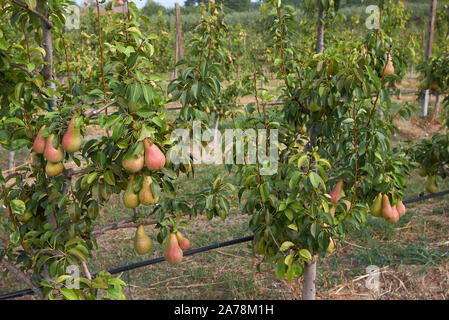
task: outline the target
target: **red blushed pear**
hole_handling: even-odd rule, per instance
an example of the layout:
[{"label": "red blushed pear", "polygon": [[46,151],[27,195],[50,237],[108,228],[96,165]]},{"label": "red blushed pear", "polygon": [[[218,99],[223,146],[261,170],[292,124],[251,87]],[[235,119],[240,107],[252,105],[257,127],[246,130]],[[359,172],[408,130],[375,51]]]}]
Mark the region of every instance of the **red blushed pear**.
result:
[{"label": "red blushed pear", "polygon": [[334,203],[334,204],[338,203],[339,199],[344,195],[342,188],[344,183],[343,180],[339,180],[332,191],[330,193],[331,199],[330,197],[330,202]]},{"label": "red blushed pear", "polygon": [[45,129],[45,125],[41,127],[34,141],[33,146],[34,151],[38,154],[40,154],[44,153],[46,142],[46,138],[42,137],[41,136],[42,131]]},{"label": "red blushed pear", "polygon": [[399,215],[397,211],[397,210],[392,208],[388,197],[385,193],[383,196],[382,203],[382,217],[383,217],[389,222],[397,222],[399,219]]},{"label": "red blushed pear", "polygon": [[163,168],[165,164],[166,158],[165,160],[165,156],[158,147],[154,144],[150,144],[149,140],[148,139],[144,139],[145,159],[145,163],[148,169],[151,170],[159,170]]},{"label": "red blushed pear", "polygon": [[398,212],[400,218],[401,217],[406,213],[406,208],[401,199],[396,205],[396,208]]},{"label": "red blushed pear", "polygon": [[183,236],[179,231],[175,233],[177,234],[176,235],[179,246],[183,251],[188,249],[190,246],[190,242],[187,238],[183,237]]},{"label": "red blushed pear", "polygon": [[63,137],[62,142],[62,147],[65,151],[70,152],[74,152],[78,151],[81,147],[82,143],[82,139],[80,129],[75,127],[75,123],[76,115],[74,115],[71,120],[69,124],[66,132]]},{"label": "red blushed pear", "polygon": [[55,137],[53,133],[47,140],[45,147],[44,154],[45,159],[51,162],[56,163],[60,162],[63,160],[64,156],[63,149],[59,145],[57,149],[56,147],[55,149],[54,144]]},{"label": "red blushed pear", "polygon": [[177,237],[176,237],[175,233],[170,233],[166,239],[165,238],[165,242],[163,246],[164,252],[164,256],[167,262],[171,263],[169,264],[174,264],[178,263],[182,260],[183,254],[182,250],[179,246]]}]

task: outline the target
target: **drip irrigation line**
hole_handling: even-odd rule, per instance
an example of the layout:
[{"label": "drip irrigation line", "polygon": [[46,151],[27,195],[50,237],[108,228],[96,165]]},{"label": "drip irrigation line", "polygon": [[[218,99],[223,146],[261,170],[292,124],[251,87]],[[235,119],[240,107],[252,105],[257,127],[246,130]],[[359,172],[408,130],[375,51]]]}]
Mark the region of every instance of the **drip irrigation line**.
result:
[{"label": "drip irrigation line", "polygon": [[[254,236],[246,236],[248,237],[239,238],[219,243],[215,243],[210,245],[194,249],[187,250],[183,252],[183,256],[187,256],[220,248],[246,242],[253,240]],[[165,257],[159,257],[147,260],[146,260],[107,270],[110,274],[115,274],[151,265],[165,261]],[[432,194],[424,195],[424,192],[421,192],[418,197],[413,198],[404,200],[403,201],[404,204],[408,204],[442,196],[449,194],[449,189],[444,191]],[[0,295],[0,300],[10,299],[20,297],[37,293],[30,289],[26,289],[18,291],[12,292]],[[38,291],[42,290],[41,286]],[[95,277],[96,273],[92,276]]]},{"label": "drip irrigation line", "polygon": [[443,191],[432,194],[424,195],[424,192],[421,192],[417,197],[409,199],[403,201],[404,204],[407,204],[421,201],[425,200],[442,196],[449,194],[449,190],[445,190],[447,191]]},{"label": "drip irrigation line", "polygon": [[[189,250],[183,251],[183,256],[187,256],[224,247],[246,242],[251,241],[255,236],[248,236],[241,238],[235,239],[220,243],[215,243],[211,245]],[[115,268],[107,270],[110,274],[115,274],[123,272],[154,264],[159,263],[165,261],[165,257],[157,257],[159,258],[150,259],[120,267]],[[1,295],[0,298],[1,300]]]},{"label": "drip irrigation line", "polygon": [[[218,242],[210,245],[198,248],[183,251],[183,256],[187,256],[220,248],[242,243],[247,242],[253,240],[254,236],[249,236],[241,238],[235,239],[219,243]],[[165,257],[158,257],[152,259],[146,260],[107,270],[110,274],[115,274],[127,271],[158,263],[165,261]],[[18,291],[4,294],[0,295],[0,300],[10,299],[20,297],[36,293],[30,289],[26,289]],[[93,274],[93,278],[95,278],[97,274]]]}]

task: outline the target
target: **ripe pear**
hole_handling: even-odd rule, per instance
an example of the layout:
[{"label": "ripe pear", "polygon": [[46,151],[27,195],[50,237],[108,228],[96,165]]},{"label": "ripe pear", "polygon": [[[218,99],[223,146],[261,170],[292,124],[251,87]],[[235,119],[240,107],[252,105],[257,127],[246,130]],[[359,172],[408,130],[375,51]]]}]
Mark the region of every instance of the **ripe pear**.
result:
[{"label": "ripe pear", "polygon": [[394,74],[395,70],[393,64],[390,54],[388,54],[388,58],[387,63],[384,70],[384,75],[386,76]]},{"label": "ripe pear", "polygon": [[373,202],[373,203],[370,208],[370,211],[373,216],[378,217],[382,217],[382,203],[383,197],[382,193],[379,193],[378,195]]},{"label": "ripe pear", "polygon": [[46,168],[45,168],[47,175],[52,177],[55,176],[56,176],[62,173],[63,169],[64,168],[62,163],[60,162],[55,163],[48,161],[47,160]]},{"label": "ripe pear", "polygon": [[158,202],[158,198],[155,199],[152,192],[151,187],[152,182],[153,184],[152,178],[149,176],[144,175],[144,178],[142,188],[140,192],[139,193],[139,200],[141,204],[145,205],[149,205],[154,204]]},{"label": "ripe pear", "polygon": [[40,154],[44,153],[46,142],[46,138],[41,137],[41,132],[45,129],[45,125],[41,127],[34,141],[33,146],[34,151],[38,154]]},{"label": "ripe pear", "polygon": [[63,151],[60,145],[58,148],[54,148],[54,143],[55,137],[53,133],[47,140],[46,143],[44,151],[44,155],[45,159],[51,162],[56,163],[62,161],[64,157]]},{"label": "ripe pear", "polygon": [[150,251],[152,246],[152,242],[150,238],[145,234],[144,226],[143,225],[139,225],[137,229],[136,234],[134,240],[134,247],[136,252],[141,255],[145,254]]},{"label": "ripe pear", "polygon": [[63,137],[62,142],[62,147],[65,151],[70,152],[74,152],[78,151],[81,147],[82,143],[82,139],[81,135],[80,128],[75,128],[75,123],[76,115],[74,115],[71,120],[69,124],[66,132]]},{"label": "ripe pear", "polygon": [[158,147],[154,144],[150,145],[150,143],[148,139],[144,139],[145,159],[145,163],[148,169],[151,170],[159,170],[163,168],[166,160],[164,155]]},{"label": "ripe pear", "polygon": [[188,249],[190,246],[190,242],[187,238],[183,237],[183,235],[178,231],[176,234],[177,239],[179,246],[183,251]]},{"label": "ripe pear", "polygon": [[403,200],[401,200],[397,202],[396,207],[397,210],[400,218],[402,216],[406,213],[406,208],[402,201]]},{"label": "ripe pear", "polygon": [[123,168],[129,172],[134,173],[141,171],[144,165],[144,152],[142,149],[142,152],[137,156],[130,155],[126,156],[123,158],[122,163]]},{"label": "ripe pear", "polygon": [[339,180],[332,191],[330,193],[331,199],[330,197],[330,202],[334,203],[334,204],[338,203],[339,199],[344,195],[344,191],[343,193],[342,189],[344,183],[343,180]]},{"label": "ripe pear", "polygon": [[336,245],[335,241],[331,238],[330,237],[330,242],[328,248],[325,250],[329,253],[331,253],[335,251],[335,247]]},{"label": "ripe pear", "polygon": [[123,201],[124,205],[128,208],[135,208],[140,204],[138,195],[135,193],[133,187],[134,175],[132,175],[129,180],[127,186],[123,196]]},{"label": "ripe pear", "polygon": [[430,193],[436,193],[440,190],[439,189],[436,183],[436,176],[434,175],[430,176],[429,175],[427,181],[426,190]]},{"label": "ripe pear", "polygon": [[164,256],[167,262],[171,263],[169,264],[174,264],[178,263],[182,260],[183,254],[182,250],[179,246],[177,238],[175,234],[176,233],[170,233],[165,240],[164,245],[163,243]]},{"label": "ripe pear", "polygon": [[397,222],[399,219],[399,215],[397,211],[392,208],[388,197],[385,193],[382,198],[382,203],[383,201],[382,208],[382,216],[389,222]]}]

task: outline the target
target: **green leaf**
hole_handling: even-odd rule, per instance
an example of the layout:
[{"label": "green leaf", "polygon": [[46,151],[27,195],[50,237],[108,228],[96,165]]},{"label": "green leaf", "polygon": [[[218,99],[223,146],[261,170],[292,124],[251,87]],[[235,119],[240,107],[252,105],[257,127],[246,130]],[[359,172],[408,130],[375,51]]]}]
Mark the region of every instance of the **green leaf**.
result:
[{"label": "green leaf", "polygon": [[115,184],[115,177],[112,171],[113,170],[106,170],[104,174],[104,180],[110,185],[114,186]]},{"label": "green leaf", "polygon": [[87,181],[89,185],[92,184],[93,181],[97,178],[98,174],[98,172],[93,172],[89,174]]},{"label": "green leaf", "polygon": [[[312,171],[309,175],[309,179],[311,183],[314,188],[317,188],[322,180],[320,176],[316,173]],[[323,185],[325,184],[323,183],[322,183]]]},{"label": "green leaf", "polygon": [[92,288],[104,289],[108,289],[109,287],[106,281],[102,278],[96,277],[97,278],[93,279],[91,284]]},{"label": "green leaf", "polygon": [[312,260],[312,256],[310,252],[308,251],[310,250],[305,249],[301,249],[299,252],[299,256],[305,260],[308,261],[308,260]]},{"label": "green leaf", "polygon": [[62,288],[61,287],[60,292],[64,297],[65,299],[70,300],[80,300],[76,292],[72,289],[64,288]]},{"label": "green leaf", "polygon": [[23,215],[26,209],[26,205],[25,204],[22,200],[15,199],[10,201],[11,208],[14,214],[21,215]]},{"label": "green leaf", "polygon": [[293,243],[289,241],[284,241],[286,242],[283,242],[280,248],[280,251],[285,251],[290,248],[294,246],[294,243]]},{"label": "green leaf", "polygon": [[292,264],[293,260],[293,256],[292,254],[289,254],[285,257],[284,261],[285,265],[290,266]]},{"label": "green leaf", "polygon": [[71,275],[63,275],[59,276],[55,282],[55,286],[56,285],[63,282],[72,277]]},{"label": "green leaf", "polygon": [[278,278],[281,282],[283,278],[285,273],[285,264],[283,260],[282,260],[278,262],[275,268],[275,274],[277,278]]}]

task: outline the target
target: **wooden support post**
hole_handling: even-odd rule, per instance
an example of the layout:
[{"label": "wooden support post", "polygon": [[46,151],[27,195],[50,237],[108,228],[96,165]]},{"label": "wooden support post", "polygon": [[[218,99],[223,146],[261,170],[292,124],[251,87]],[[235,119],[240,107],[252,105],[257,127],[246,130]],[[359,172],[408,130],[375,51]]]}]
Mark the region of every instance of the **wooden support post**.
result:
[{"label": "wooden support post", "polygon": [[[182,39],[182,29],[181,20],[180,7],[178,3],[175,3],[176,19],[176,37],[175,58],[175,62],[178,63],[178,61],[184,58],[184,53]],[[174,78],[178,77],[177,76],[177,71],[175,66],[174,71]]]},{"label": "wooden support post", "polygon": [[[432,54],[432,50],[434,38],[434,30],[436,11],[437,4],[437,0],[430,0],[430,7],[429,26],[427,43],[426,56],[426,60],[430,58]],[[421,114],[422,118],[423,117],[427,116],[428,111],[429,95],[429,90],[425,90],[423,94],[424,96],[422,103]]]}]

